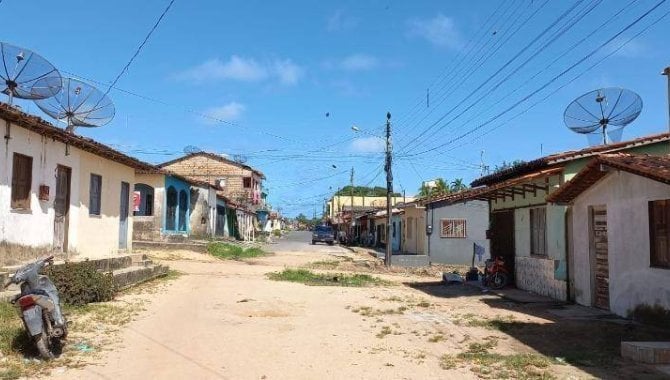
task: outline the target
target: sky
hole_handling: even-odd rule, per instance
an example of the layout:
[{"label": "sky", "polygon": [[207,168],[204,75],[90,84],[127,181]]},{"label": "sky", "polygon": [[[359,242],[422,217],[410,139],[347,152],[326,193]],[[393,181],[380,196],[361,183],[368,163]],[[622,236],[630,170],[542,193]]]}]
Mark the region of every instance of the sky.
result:
[{"label": "sky", "polygon": [[[623,87],[638,93],[645,104],[639,117],[623,131],[623,140],[668,131],[667,81],[659,72],[670,63],[670,52],[662,36],[670,34],[670,0],[528,0],[447,2],[443,1],[192,1],[176,0],[140,53],[109,94],[115,106],[115,118],[102,128],[78,128],[76,133],[88,136],[148,162],[159,163],[181,156],[188,145],[245,161],[265,173],[269,202],[286,216],[321,214],[324,199],[348,183],[352,166],[355,185],[386,186],[383,170],[384,131],[387,111],[391,113],[394,190],[414,195],[423,181],[441,177],[450,181],[459,177],[468,183],[480,176],[482,163],[492,169],[504,161],[529,160],[552,153],[588,147],[588,139],[565,128],[564,109],[578,96],[602,87]],[[170,1],[1,1],[0,11],[3,21],[1,41],[33,50],[49,60],[63,75],[83,79],[105,91],[133,54]],[[18,101],[25,111],[47,118],[32,102]]]}]

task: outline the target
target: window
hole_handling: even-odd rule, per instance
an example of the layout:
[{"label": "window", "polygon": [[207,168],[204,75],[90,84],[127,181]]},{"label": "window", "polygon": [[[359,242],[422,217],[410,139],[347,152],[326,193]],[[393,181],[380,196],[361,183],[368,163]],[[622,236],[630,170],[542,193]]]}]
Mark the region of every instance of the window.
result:
[{"label": "window", "polygon": [[154,188],[148,185],[140,183],[134,185],[133,212],[135,216],[153,216]]},{"label": "window", "polygon": [[670,198],[666,200],[649,201],[649,217],[650,239],[650,260],[651,266],[656,267],[666,268],[670,269]]},{"label": "window", "polygon": [[14,153],[13,158],[13,165],[11,191],[11,209],[30,209],[30,193],[32,181],[32,157],[27,156],[20,154]]},{"label": "window", "polygon": [[547,256],[546,243],[546,210],[545,206],[540,208],[530,208],[530,251],[531,255]]},{"label": "window", "polygon": [[100,215],[101,211],[101,198],[102,176],[95,174],[90,175],[89,200],[89,215]]},{"label": "window", "polygon": [[467,227],[466,220],[462,219],[441,219],[441,238],[467,238]]},{"label": "window", "polygon": [[244,177],[243,180],[243,187],[246,188],[251,188],[251,177]]}]

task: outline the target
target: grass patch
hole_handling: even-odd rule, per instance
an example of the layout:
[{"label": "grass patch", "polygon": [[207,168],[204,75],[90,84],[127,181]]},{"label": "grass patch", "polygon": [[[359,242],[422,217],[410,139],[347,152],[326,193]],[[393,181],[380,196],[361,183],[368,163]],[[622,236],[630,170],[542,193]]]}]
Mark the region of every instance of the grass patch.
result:
[{"label": "grass patch", "polygon": [[351,312],[358,313],[362,316],[368,317],[372,317],[386,315],[402,315],[408,308],[404,306],[401,306],[396,309],[375,309],[371,307],[367,306],[363,306],[351,309]]},{"label": "grass patch", "polygon": [[443,334],[435,334],[428,339],[429,342],[434,343],[436,343],[445,340],[445,338]]},{"label": "grass patch", "polygon": [[254,247],[245,249],[239,246],[220,242],[212,242],[207,245],[207,252],[213,256],[221,259],[238,260],[263,256],[267,255],[268,253],[259,248]]},{"label": "grass patch", "polygon": [[356,287],[360,287],[382,285],[388,285],[390,282],[364,274],[353,274],[349,275],[340,273],[336,274],[323,274],[317,273],[304,269],[285,269],[281,272],[272,272],[267,275],[269,279],[277,281],[284,281],[301,283],[306,285],[315,286],[333,286]]},{"label": "grass patch", "polygon": [[333,269],[337,268],[340,264],[340,260],[323,260],[319,261],[313,262],[309,264],[309,267],[314,268],[329,269]]}]

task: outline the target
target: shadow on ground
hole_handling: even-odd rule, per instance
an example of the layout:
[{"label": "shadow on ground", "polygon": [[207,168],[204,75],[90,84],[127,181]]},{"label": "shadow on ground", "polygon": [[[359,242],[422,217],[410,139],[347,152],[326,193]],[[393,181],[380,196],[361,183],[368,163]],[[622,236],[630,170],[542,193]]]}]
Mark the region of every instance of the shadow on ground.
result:
[{"label": "shadow on ground", "polygon": [[[652,367],[623,360],[620,355],[620,346],[622,341],[670,341],[670,330],[639,324],[607,314],[595,312],[589,316],[584,313],[571,313],[571,308],[582,310],[589,310],[578,305],[567,305],[560,302],[543,302],[521,303],[483,292],[479,289],[470,286],[454,285],[445,285],[440,282],[420,282],[404,284],[432,296],[445,298],[474,297],[494,309],[526,314],[534,317],[541,318],[544,322],[524,322],[513,319],[499,319],[489,320],[487,325],[513,338],[543,355],[574,366],[598,378],[617,379],[655,379],[668,378],[655,371]],[[574,314],[578,317],[569,317]]]}]

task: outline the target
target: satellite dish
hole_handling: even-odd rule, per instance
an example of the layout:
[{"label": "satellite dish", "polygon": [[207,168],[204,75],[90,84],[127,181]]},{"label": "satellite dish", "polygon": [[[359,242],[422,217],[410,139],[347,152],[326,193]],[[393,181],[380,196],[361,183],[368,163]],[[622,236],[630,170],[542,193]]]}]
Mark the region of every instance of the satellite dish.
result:
[{"label": "satellite dish", "polygon": [[[78,80],[70,78],[63,78],[62,81],[61,91],[48,98],[35,100],[35,102],[40,109],[53,118],[67,122],[67,132],[73,132],[76,127],[100,127],[107,124],[113,119],[115,112],[114,106],[110,98],[96,88],[88,84]],[[42,86],[42,79],[35,84],[36,87]]]},{"label": "satellite dish", "polygon": [[[17,47],[0,41],[0,56],[2,59],[2,65],[0,65],[0,88],[2,93],[8,95],[9,99],[8,103],[11,105],[14,98],[27,99],[43,99],[48,98],[59,92],[61,87],[61,75],[54,66],[41,56],[29,50]],[[39,80],[40,86],[35,85]]]},{"label": "satellite dish", "polygon": [[235,154],[233,157],[233,160],[238,163],[242,164],[246,162],[247,161],[247,157],[243,155],[239,154]]},{"label": "satellite dish", "polygon": [[192,145],[188,145],[183,148],[183,152],[187,154],[193,154],[202,152],[202,151],[199,147]]},{"label": "satellite dish", "polygon": [[611,141],[620,141],[623,129],[637,118],[642,111],[643,105],[641,97],[635,92],[621,88],[603,88],[586,93],[569,104],[564,113],[564,121],[567,127],[577,133],[601,137],[602,144],[607,144],[609,135]]}]

